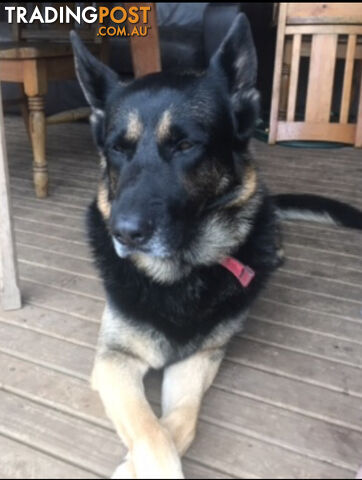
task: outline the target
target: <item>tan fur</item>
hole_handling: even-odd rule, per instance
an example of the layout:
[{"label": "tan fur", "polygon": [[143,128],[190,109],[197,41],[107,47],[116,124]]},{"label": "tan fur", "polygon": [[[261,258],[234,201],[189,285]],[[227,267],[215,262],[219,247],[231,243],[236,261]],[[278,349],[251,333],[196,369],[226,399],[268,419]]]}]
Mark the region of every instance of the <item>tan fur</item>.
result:
[{"label": "tan fur", "polygon": [[113,422],[119,435],[129,449],[133,464],[136,478],[182,478],[181,463],[175,447],[167,431],[161,426],[145,397],[142,380],[148,367],[140,361],[118,352],[96,358],[93,376],[93,384],[99,392],[108,415]]},{"label": "tan fur", "polygon": [[140,118],[138,112],[134,111],[130,111],[128,115],[128,120],[127,129],[125,137],[127,140],[135,142],[138,141],[142,134],[143,130],[143,126]]},{"label": "tan fur", "polygon": [[170,110],[165,110],[163,113],[161,118],[157,125],[156,129],[156,133],[158,141],[160,142],[165,140],[169,137],[172,117],[171,112]]},{"label": "tan fur", "polygon": [[101,171],[104,172],[107,166],[107,162],[105,157],[104,155],[100,155],[99,164]]},{"label": "tan fur", "polygon": [[[203,396],[210,387],[217,373],[224,355],[223,349],[205,349],[184,360],[169,367],[165,370],[162,391],[162,416],[160,423],[171,436],[178,453],[181,457],[185,454],[195,437],[198,417]],[[151,478],[149,470],[146,477],[140,477],[136,474],[132,477],[132,472],[137,472],[137,460],[131,451],[124,464],[119,467],[118,474],[125,473],[123,478]],[[152,435],[152,440],[157,438],[158,433],[157,428],[146,421],[143,435]],[[133,398],[133,408],[140,408],[136,398]],[[141,409],[139,418],[133,420],[138,423],[144,413]],[[108,372],[100,371],[104,378]],[[157,453],[162,456],[162,450]]]},{"label": "tan fur", "polygon": [[168,259],[156,258],[146,254],[140,253],[132,255],[132,259],[139,269],[141,269],[154,279],[160,283],[171,283],[180,279],[191,270],[191,266],[182,265],[176,258]]},{"label": "tan fur", "polygon": [[162,351],[165,351],[165,345],[161,343],[163,339],[154,340],[147,329],[139,328],[134,327],[127,319],[120,314],[114,312],[110,306],[106,305],[102,319],[102,324],[99,337],[99,352],[106,352],[116,346],[118,351],[121,351],[141,360],[152,368],[157,369],[161,368],[166,364],[166,359]]},{"label": "tan fur", "polygon": [[184,455],[190,446],[195,436],[198,416],[201,405],[202,397],[211,385],[217,373],[224,354],[223,350],[213,349],[201,351],[185,360],[168,367],[165,372],[162,390],[162,405],[163,415],[161,422],[170,432],[180,455]]},{"label": "tan fur", "polygon": [[[218,261],[230,254],[235,247],[246,238],[249,233],[251,227],[248,218],[248,212],[243,215],[244,212],[237,212],[240,214],[235,216],[235,221],[231,223],[224,215],[222,211],[217,211],[209,215],[192,246],[192,248],[183,255],[189,263],[208,265],[213,265]],[[250,216],[255,207],[250,205]]]},{"label": "tan fur", "polygon": [[258,184],[257,172],[253,166],[249,166],[246,171],[244,184],[239,188],[239,193],[235,199],[230,202],[227,206],[229,207],[242,206],[249,201],[251,197],[255,194],[257,190]]},{"label": "tan fur", "polygon": [[144,394],[143,377],[148,369],[147,365],[140,360],[120,352],[114,351],[98,356],[95,363],[93,374],[93,386],[99,392],[108,415],[112,421],[119,435],[128,448],[133,467],[128,466],[127,473],[134,472],[134,478],[183,478],[180,460],[175,446],[168,432],[160,423],[153,412]]},{"label": "tan fur", "polygon": [[97,203],[98,208],[105,219],[109,219],[111,211],[111,204],[109,201],[108,194],[108,190],[104,182],[105,181],[101,181],[98,186]]},{"label": "tan fur", "polygon": [[220,194],[224,192],[229,185],[230,183],[230,178],[228,175],[224,174],[219,179],[219,181],[216,190],[216,194]]},{"label": "tan fur", "polygon": [[179,362],[165,369],[162,397],[163,416],[159,421],[154,414],[144,394],[143,379],[150,367],[157,368],[164,367],[173,348],[162,334],[146,328],[137,328],[107,305],[104,312],[99,339],[98,351],[93,372],[93,388],[99,391],[107,413],[114,424],[119,435],[130,451],[122,465],[116,470],[114,478],[183,478],[179,456],[185,453],[194,439],[202,397],[214,380],[223,357],[225,344],[241,327],[244,317],[237,318],[215,328],[202,345],[198,352]]}]

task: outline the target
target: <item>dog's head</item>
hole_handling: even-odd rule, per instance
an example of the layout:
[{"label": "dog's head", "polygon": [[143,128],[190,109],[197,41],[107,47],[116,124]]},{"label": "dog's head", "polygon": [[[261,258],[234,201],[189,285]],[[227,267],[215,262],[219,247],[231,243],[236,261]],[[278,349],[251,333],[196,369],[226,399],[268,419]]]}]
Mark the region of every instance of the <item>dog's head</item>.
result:
[{"label": "dog's head", "polygon": [[102,179],[98,190],[98,205],[108,225],[117,254],[121,257],[130,256],[161,280],[177,276],[175,266],[214,263],[238,244],[246,234],[246,222],[240,221],[250,216],[250,205],[257,190],[256,174],[245,153],[258,113],[259,98],[254,86],[256,78],[256,56],[249,25],[244,15],[240,14],[235,20],[227,36],[212,58],[208,69],[202,74],[187,74],[177,75],[161,73],[146,76],[126,85],[121,82],[116,73],[93,57],[74,32],[72,38],[78,78],[86,98],[92,109],[91,121],[95,140],[101,156]]}]

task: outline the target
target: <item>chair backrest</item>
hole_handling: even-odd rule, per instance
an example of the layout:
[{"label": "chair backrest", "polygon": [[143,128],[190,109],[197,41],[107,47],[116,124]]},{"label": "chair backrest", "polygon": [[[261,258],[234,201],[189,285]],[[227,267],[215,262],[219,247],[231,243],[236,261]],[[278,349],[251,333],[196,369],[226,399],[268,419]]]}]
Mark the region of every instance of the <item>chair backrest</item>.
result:
[{"label": "chair backrest", "polygon": [[[338,141],[348,143],[356,143],[356,124],[360,120],[356,117],[361,78],[362,38],[362,4],[348,3],[281,3],[279,12],[276,59],[274,77],[270,141],[294,139]],[[302,80],[301,75],[301,58],[306,59],[308,71],[306,87],[304,91],[305,98],[300,101]],[[297,101],[306,107],[301,118],[296,115]],[[344,80],[337,82],[337,60],[339,74]],[[331,112],[333,105],[335,112]]]},{"label": "chair backrest", "polygon": [[[13,22],[13,41],[40,41],[46,39],[49,41],[62,42],[69,40],[69,31],[75,28],[84,41],[90,41],[100,43],[102,38],[97,35],[99,27],[99,22],[89,23],[82,21],[79,24],[74,18],[70,17],[70,23],[62,23],[59,21],[49,24],[44,24],[39,21],[35,21],[31,24]],[[48,6],[55,8],[59,12],[66,7],[75,12],[76,7],[79,6],[83,8],[87,6],[97,6],[97,2],[23,2],[12,4],[16,6],[25,6],[28,12],[32,12],[36,6],[43,13],[45,8]]]},{"label": "chair backrest", "polygon": [[360,3],[286,3],[286,25],[297,25],[330,24],[335,25],[362,24],[362,9]]}]

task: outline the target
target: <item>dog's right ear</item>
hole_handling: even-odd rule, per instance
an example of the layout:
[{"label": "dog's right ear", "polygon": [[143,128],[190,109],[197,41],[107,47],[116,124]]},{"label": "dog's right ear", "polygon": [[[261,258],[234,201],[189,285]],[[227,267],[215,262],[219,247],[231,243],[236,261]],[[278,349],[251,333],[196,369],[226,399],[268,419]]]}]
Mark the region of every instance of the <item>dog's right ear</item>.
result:
[{"label": "dog's right ear", "polygon": [[241,91],[245,92],[249,91],[255,87],[257,72],[257,60],[255,47],[249,22],[245,14],[239,13],[235,18],[226,36],[219,47],[210,60],[209,70],[217,74],[222,74],[227,81],[230,94]]},{"label": "dog's right ear", "polygon": [[234,20],[225,38],[210,60],[209,73],[218,79],[222,81],[227,88],[231,102],[232,108],[236,122],[236,137],[240,142],[242,146],[251,136],[259,115],[259,95],[255,87],[257,76],[257,58],[250,25],[245,14],[239,13]]},{"label": "dog's right ear", "polygon": [[119,81],[117,74],[107,66],[94,57],[84,45],[77,33],[73,30],[70,34],[71,43],[72,43],[75,61],[75,68],[78,80],[85,96],[92,109],[96,111],[103,111],[104,109],[107,96],[110,91]]}]

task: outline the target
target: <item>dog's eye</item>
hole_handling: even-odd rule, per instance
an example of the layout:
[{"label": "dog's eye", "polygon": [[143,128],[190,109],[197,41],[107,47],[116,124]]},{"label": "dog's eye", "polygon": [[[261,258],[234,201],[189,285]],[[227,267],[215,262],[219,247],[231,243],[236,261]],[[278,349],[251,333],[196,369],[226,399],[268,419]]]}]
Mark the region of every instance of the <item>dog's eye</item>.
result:
[{"label": "dog's eye", "polygon": [[122,140],[120,141],[111,148],[118,153],[128,153],[132,150],[134,146],[132,143]]},{"label": "dog's eye", "polygon": [[186,140],[181,140],[176,146],[176,150],[179,151],[186,151],[192,148],[193,146],[193,144],[191,142]]},{"label": "dog's eye", "polygon": [[124,151],[124,147],[120,145],[115,145],[113,148],[114,151],[122,153]]}]

